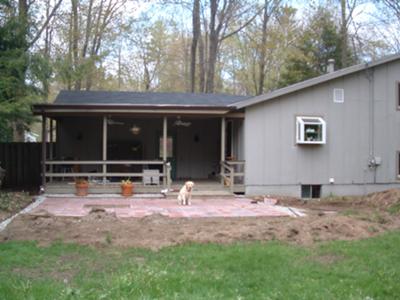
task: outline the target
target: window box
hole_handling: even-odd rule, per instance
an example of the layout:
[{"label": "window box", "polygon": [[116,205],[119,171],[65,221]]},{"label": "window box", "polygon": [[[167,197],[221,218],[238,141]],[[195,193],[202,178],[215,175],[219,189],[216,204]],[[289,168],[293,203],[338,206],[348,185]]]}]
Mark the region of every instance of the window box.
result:
[{"label": "window box", "polygon": [[315,117],[298,116],[296,119],[296,144],[326,144],[326,122],[320,117]]}]

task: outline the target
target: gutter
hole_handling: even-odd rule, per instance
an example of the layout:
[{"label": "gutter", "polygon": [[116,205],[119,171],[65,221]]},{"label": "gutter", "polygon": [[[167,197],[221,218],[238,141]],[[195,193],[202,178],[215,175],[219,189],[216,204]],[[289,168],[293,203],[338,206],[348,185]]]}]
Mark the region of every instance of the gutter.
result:
[{"label": "gutter", "polygon": [[60,104],[34,104],[32,110],[34,115],[40,115],[63,114],[67,113],[88,114],[107,114],[111,113],[120,114],[130,114],[134,113],[147,114],[210,114],[225,114],[236,109],[226,106],[216,106],[194,105],[142,105],[138,104],[132,105],[123,104],[117,105],[81,104],[82,105]]}]

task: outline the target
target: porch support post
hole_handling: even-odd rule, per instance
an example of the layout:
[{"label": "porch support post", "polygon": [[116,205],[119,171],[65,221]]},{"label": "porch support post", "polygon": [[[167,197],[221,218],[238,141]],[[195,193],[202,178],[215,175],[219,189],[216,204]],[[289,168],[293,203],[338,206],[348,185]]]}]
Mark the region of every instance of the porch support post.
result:
[{"label": "porch support post", "polygon": [[[53,160],[53,146],[54,140],[53,136],[54,124],[54,120],[52,119],[51,120],[50,118],[49,140],[50,138],[49,153],[49,159],[52,160]],[[50,165],[50,173],[53,173],[53,165]],[[50,177],[50,182],[54,181],[53,180],[53,177]]]},{"label": "porch support post", "polygon": [[166,181],[167,165],[166,167],[167,159],[167,118],[168,117],[164,116],[163,121],[163,143],[162,148],[163,146],[163,163],[164,161],[163,168],[163,172],[164,176],[163,177],[163,184],[164,188],[166,185]]},{"label": "porch support post", "polygon": [[44,188],[46,184],[46,156],[47,158],[46,149],[46,144],[47,138],[46,125],[47,119],[45,115],[43,115],[42,118],[42,187]]},{"label": "porch support post", "polygon": [[224,185],[224,178],[222,175],[223,173],[224,175],[224,168],[223,164],[225,161],[225,149],[226,141],[225,143],[226,126],[226,122],[225,117],[222,117],[221,120],[221,160],[221,167],[220,165],[221,170],[221,184]]},{"label": "porch support post", "polygon": [[103,179],[103,184],[107,183],[106,182],[106,179],[107,167],[106,163],[104,163],[107,159],[107,116],[104,116],[103,119],[103,137],[102,141],[103,141],[102,157],[103,163],[102,167]]}]

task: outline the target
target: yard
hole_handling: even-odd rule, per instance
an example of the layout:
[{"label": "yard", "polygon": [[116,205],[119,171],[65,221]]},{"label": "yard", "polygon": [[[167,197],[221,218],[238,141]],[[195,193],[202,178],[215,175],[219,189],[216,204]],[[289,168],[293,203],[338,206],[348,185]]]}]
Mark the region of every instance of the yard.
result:
[{"label": "yard", "polygon": [[73,244],[55,243],[48,247],[40,247],[33,242],[9,242],[0,244],[0,294],[3,299],[396,299],[400,293],[400,254],[398,247],[400,243],[400,231],[383,234],[378,237],[355,241],[336,241],[317,245],[313,247],[304,247],[275,242],[236,243],[229,245],[207,244],[190,244],[164,248],[157,252],[135,248],[106,247],[96,248]]},{"label": "yard", "polygon": [[392,190],[363,197],[335,197],[312,202],[302,202],[297,199],[279,198],[279,204],[305,209],[308,216],[299,218],[279,217],[209,218],[169,218],[159,215],[137,218],[120,219],[100,209],[96,209],[85,217],[61,217],[44,213],[17,217],[0,235],[0,294],[2,299],[396,299],[400,293],[400,190]]}]

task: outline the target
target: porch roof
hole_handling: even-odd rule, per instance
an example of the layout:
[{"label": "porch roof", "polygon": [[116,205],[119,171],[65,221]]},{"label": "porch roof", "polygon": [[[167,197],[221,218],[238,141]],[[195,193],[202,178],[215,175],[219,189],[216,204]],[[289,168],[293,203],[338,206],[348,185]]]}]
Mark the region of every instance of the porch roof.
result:
[{"label": "porch roof", "polygon": [[250,98],[247,96],[242,96],[222,94],[172,93],[134,92],[106,91],[60,91],[54,103],[50,104],[37,104],[33,106],[33,112],[38,115],[47,114],[57,114],[80,113],[88,114],[95,113],[114,113],[118,114],[137,113],[161,113],[166,114],[170,113],[209,114],[223,114],[236,109],[229,105]]},{"label": "porch roof", "polygon": [[52,113],[58,114],[71,112],[84,113],[129,113],[136,112],[159,113],[171,113],[180,111],[180,110],[194,113],[197,111],[201,113],[224,113],[234,110],[229,106],[233,103],[247,99],[250,97],[224,94],[207,94],[185,93],[163,93],[141,92],[98,91],[61,91],[53,104],[37,104],[33,106],[33,112],[38,115]]}]

